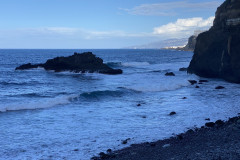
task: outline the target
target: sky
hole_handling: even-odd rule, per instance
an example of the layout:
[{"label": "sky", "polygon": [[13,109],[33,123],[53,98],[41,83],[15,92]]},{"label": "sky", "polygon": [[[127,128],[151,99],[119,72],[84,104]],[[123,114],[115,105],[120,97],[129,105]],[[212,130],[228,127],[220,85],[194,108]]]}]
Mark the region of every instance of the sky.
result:
[{"label": "sky", "polygon": [[119,48],[150,43],[173,38],[186,38],[193,34],[195,30],[204,30],[209,29],[213,22],[216,9],[225,0],[134,0],[0,0],[0,48],[11,48],[62,49],[96,49]]}]

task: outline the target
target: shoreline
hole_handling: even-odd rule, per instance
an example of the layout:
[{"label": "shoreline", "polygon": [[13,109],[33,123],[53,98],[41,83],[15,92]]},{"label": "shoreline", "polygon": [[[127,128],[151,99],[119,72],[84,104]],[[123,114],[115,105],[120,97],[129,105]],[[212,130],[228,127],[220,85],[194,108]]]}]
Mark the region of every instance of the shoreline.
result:
[{"label": "shoreline", "polygon": [[91,160],[100,160],[104,159],[111,160],[149,160],[182,159],[210,159],[214,160],[231,159],[240,159],[240,116],[235,116],[237,117],[230,118],[226,121],[218,120],[215,122],[208,122],[200,128],[190,129],[184,133],[171,137],[167,139],[160,140],[153,142],[149,142],[138,144],[133,144],[129,147],[114,151],[113,152],[109,149],[107,153],[101,152],[98,157],[92,157]]}]

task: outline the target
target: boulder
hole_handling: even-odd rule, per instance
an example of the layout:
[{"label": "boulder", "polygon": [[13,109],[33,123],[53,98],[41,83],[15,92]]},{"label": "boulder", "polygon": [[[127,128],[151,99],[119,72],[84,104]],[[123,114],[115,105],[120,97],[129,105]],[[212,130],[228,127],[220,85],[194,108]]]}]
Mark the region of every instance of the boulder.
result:
[{"label": "boulder", "polygon": [[226,80],[231,82],[240,83],[240,22],[240,0],[226,0],[216,11],[214,23],[210,30],[202,33],[198,35],[193,57],[188,68],[188,73],[193,73],[203,77],[216,78],[222,78]]},{"label": "boulder", "polygon": [[112,149],[108,149],[107,152],[108,154],[112,153]]},{"label": "boulder", "polygon": [[167,76],[174,76],[176,75],[172,72],[168,72],[164,75]]},{"label": "boulder", "polygon": [[178,71],[187,71],[187,68],[183,67],[178,69],[180,70]]},{"label": "boulder", "polygon": [[130,139],[131,138],[127,138],[127,139],[122,141],[122,144],[127,144]]},{"label": "boulder", "polygon": [[170,112],[169,115],[171,116],[176,114],[176,112],[172,111],[174,112]]},{"label": "boulder", "polygon": [[191,85],[193,85],[197,83],[197,81],[195,80],[188,80],[190,84],[191,82]]},{"label": "boulder", "polygon": [[226,88],[222,86],[218,86],[214,89],[223,89]]},{"label": "boulder", "polygon": [[54,70],[55,72],[68,71],[79,73],[91,72],[90,73],[96,72],[104,74],[113,74],[111,75],[118,74],[122,74],[122,70],[120,69],[113,69],[106,65],[101,58],[97,57],[91,52],[77,53],[75,51],[74,55],[66,57],[58,57],[51,59],[47,60],[46,63],[42,64],[37,64],[33,65],[30,63],[22,65],[16,68],[16,70],[32,69],[33,68],[42,67],[46,70]]}]

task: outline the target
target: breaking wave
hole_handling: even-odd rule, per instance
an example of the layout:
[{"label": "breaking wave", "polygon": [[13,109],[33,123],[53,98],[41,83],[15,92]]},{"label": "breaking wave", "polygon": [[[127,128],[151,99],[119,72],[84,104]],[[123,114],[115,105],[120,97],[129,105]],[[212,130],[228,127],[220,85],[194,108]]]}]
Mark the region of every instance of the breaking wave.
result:
[{"label": "breaking wave", "polygon": [[55,106],[68,104],[72,102],[78,96],[74,95],[69,95],[67,96],[59,96],[52,98],[44,98],[37,100],[33,101],[21,102],[15,102],[7,104],[0,104],[0,112],[12,111],[23,110],[30,110],[46,108],[54,107]]}]

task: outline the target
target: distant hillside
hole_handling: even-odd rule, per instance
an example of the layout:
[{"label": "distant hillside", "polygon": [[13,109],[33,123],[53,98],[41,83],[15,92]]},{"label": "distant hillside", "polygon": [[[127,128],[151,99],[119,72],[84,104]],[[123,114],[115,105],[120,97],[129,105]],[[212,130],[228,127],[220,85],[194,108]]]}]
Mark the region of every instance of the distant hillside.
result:
[{"label": "distant hillside", "polygon": [[197,38],[199,34],[205,32],[204,30],[197,30],[193,33],[195,34],[191,36],[188,38],[188,41],[186,45],[177,47],[167,47],[164,49],[173,49],[177,50],[190,51],[194,51],[196,44]]},{"label": "distant hillside", "polygon": [[193,35],[189,37],[187,45],[186,45],[182,47],[170,48],[172,47],[165,48],[168,49],[173,49],[187,51],[194,51],[196,43],[197,36],[195,35]]},{"label": "distant hillside", "polygon": [[171,47],[175,48],[180,47],[182,47],[186,45],[188,41],[188,38],[183,38],[181,39],[171,39],[155,42],[147,44],[142,45],[138,45],[134,46],[126,47],[126,49],[161,49]]}]

